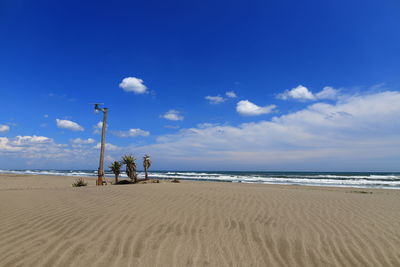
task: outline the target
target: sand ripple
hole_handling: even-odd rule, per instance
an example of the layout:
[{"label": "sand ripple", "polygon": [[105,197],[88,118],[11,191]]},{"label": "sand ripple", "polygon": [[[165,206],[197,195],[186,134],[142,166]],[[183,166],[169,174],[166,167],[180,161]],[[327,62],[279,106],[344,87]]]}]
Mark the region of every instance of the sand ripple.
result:
[{"label": "sand ripple", "polygon": [[51,180],[48,186],[36,186],[33,178],[21,186],[7,184],[0,193],[0,266],[400,266],[400,192],[396,190],[373,190],[373,194],[358,193],[351,189],[330,189],[301,187],[219,183],[199,183],[191,182],[117,186],[78,188],[71,188],[67,182],[56,185]]}]

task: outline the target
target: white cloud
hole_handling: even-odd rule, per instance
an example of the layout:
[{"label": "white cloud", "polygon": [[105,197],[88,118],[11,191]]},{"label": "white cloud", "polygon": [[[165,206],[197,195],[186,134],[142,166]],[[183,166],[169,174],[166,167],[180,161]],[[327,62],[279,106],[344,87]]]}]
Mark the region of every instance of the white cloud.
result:
[{"label": "white cloud", "polygon": [[56,143],[53,139],[43,136],[34,136],[17,136],[13,138],[0,138],[0,162],[6,163],[9,168],[62,168],[93,168],[97,166],[98,154],[95,150],[85,147],[76,145],[60,144]]},{"label": "white cloud", "polygon": [[21,150],[21,148],[13,145],[10,140],[6,137],[0,137],[0,152],[5,152],[17,151]]},{"label": "white cloud", "polygon": [[47,137],[42,136],[38,136],[32,135],[34,136],[16,136],[12,143],[16,145],[27,145],[32,144],[47,143],[52,141],[52,139]]},{"label": "white cloud", "polygon": [[[97,168],[98,160],[98,150],[93,148],[100,148],[100,143],[95,146],[87,146],[83,145],[92,143],[91,139],[84,140],[74,139],[73,143],[71,139],[71,145],[65,144],[58,144],[53,139],[43,136],[17,136],[13,138],[0,137],[0,162],[6,162],[8,168],[25,168],[34,166],[36,168]],[[123,148],[110,144],[106,144],[106,158],[108,158],[115,153],[115,158],[119,158],[121,153],[117,152]]]},{"label": "white cloud", "polygon": [[242,100],[238,102],[236,106],[236,111],[242,115],[249,116],[254,116],[264,114],[272,113],[276,107],[275,105],[271,105],[263,107],[261,107],[247,100]]},{"label": "white cloud", "polygon": [[237,96],[235,92],[233,91],[229,91],[225,93],[227,97],[232,98],[236,98]]},{"label": "white cloud", "polygon": [[219,104],[225,102],[227,99],[228,98],[236,98],[237,96],[234,91],[229,91],[225,93],[226,96],[227,98],[224,97],[218,96],[220,95],[214,96],[206,96],[205,99],[209,101],[210,104]]},{"label": "white cloud", "polygon": [[223,102],[227,100],[226,99],[220,96],[206,96],[205,99],[208,100],[210,104],[218,104]]},{"label": "white cloud", "polygon": [[[113,151],[117,151],[121,150],[121,147],[108,143],[106,143],[105,148],[106,150]],[[97,143],[93,148],[98,149],[102,148],[101,147],[101,143]]]},{"label": "white cloud", "polygon": [[286,90],[286,91],[282,93],[277,95],[277,98],[280,99],[284,100],[293,99],[297,100],[302,101],[316,100],[329,99],[333,100],[338,98],[339,92],[339,90],[335,89],[332,87],[328,86],[324,87],[321,91],[315,94],[313,93],[307,88],[301,85],[298,86],[290,90]]},{"label": "white cloud", "polygon": [[113,131],[112,133],[117,136],[122,137],[132,137],[141,136],[145,136],[145,137],[150,135],[150,133],[151,132],[136,128],[133,128],[126,131]]},{"label": "white cloud", "polygon": [[70,129],[68,130],[77,131],[84,131],[84,128],[75,122],[68,120],[66,120],[56,119],[56,123],[59,128]]},{"label": "white cloud", "polygon": [[0,132],[5,132],[9,131],[10,127],[7,125],[0,125]]},{"label": "white cloud", "polygon": [[339,92],[339,90],[332,88],[334,87],[327,86],[323,88],[323,90],[315,94],[315,97],[318,99],[330,99],[332,100],[337,99]]},{"label": "white cloud", "polygon": [[298,86],[290,90],[286,90],[285,92],[278,95],[277,98],[284,100],[290,99],[303,100],[314,100],[316,99],[312,92],[308,90],[309,89],[301,85]]},{"label": "white cloud", "polygon": [[127,92],[133,92],[136,94],[143,94],[148,92],[147,89],[148,88],[144,85],[143,80],[135,77],[127,77],[126,79],[125,77],[119,85],[120,88]]},{"label": "white cloud", "polygon": [[48,114],[44,114],[43,116],[44,118],[48,118],[50,116]]},{"label": "white cloud", "polygon": [[219,169],[223,168],[238,169],[258,169],[262,170],[271,169],[294,170],[383,170],[396,169],[398,165],[400,156],[400,141],[398,137],[400,130],[400,92],[392,91],[341,98],[336,104],[316,103],[299,111],[275,117],[271,120],[241,124],[237,126],[221,125],[184,129],[175,134],[160,136],[156,144],[143,146],[131,147],[137,153],[150,153],[169,166],[184,166],[188,168],[206,168]]},{"label": "white cloud", "polygon": [[[107,144],[106,157],[118,159],[123,154],[135,153],[137,155],[151,154],[155,163],[154,167],[161,169],[173,168],[180,169],[280,170],[305,171],[394,171],[398,170],[400,155],[400,141],[398,137],[400,130],[400,91],[384,91],[383,92],[350,96],[342,96],[334,103],[314,103],[301,110],[267,120],[235,125],[200,124],[193,128],[179,130],[176,134],[159,136],[155,144],[148,145],[121,147]],[[73,147],[72,145],[58,144],[50,138],[42,136],[19,136],[12,138],[0,137],[0,163],[9,168],[28,168],[32,166],[39,168],[97,168],[98,160],[98,151],[90,146]]]},{"label": "white cloud", "polygon": [[76,144],[91,144],[95,142],[95,140],[91,138],[86,139],[76,138],[71,140],[70,139],[71,143]]},{"label": "white cloud", "polygon": [[166,114],[161,115],[161,119],[162,118],[169,120],[176,121],[183,120],[184,118],[181,114],[180,116],[180,112],[176,110],[170,110],[165,113]]},{"label": "white cloud", "polygon": [[[100,121],[95,125],[93,125],[93,134],[100,134],[102,130],[103,123],[104,122]],[[108,129],[108,124],[107,127]]]},{"label": "white cloud", "polygon": [[197,128],[203,129],[204,128],[214,127],[219,125],[221,124],[215,123],[199,123],[201,124],[197,124]]},{"label": "white cloud", "polygon": [[0,152],[26,151],[34,151],[41,147],[50,143],[53,143],[53,140],[50,138],[42,136],[38,136],[32,135],[34,136],[17,136],[11,139],[7,138],[0,138]]}]

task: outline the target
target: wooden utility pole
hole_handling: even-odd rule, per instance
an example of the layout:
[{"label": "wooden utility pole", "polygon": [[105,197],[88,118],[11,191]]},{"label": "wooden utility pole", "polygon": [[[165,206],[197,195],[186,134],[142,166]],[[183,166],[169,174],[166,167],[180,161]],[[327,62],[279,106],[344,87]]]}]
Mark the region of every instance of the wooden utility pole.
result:
[{"label": "wooden utility pole", "polygon": [[103,117],[102,132],[101,141],[100,158],[99,163],[98,174],[97,185],[101,186],[102,184],[103,186],[104,170],[104,161],[105,147],[106,127],[107,123],[106,125],[107,118],[108,108],[99,108],[97,103],[96,105],[95,103],[95,110],[98,111],[100,111],[99,110],[103,112]]}]

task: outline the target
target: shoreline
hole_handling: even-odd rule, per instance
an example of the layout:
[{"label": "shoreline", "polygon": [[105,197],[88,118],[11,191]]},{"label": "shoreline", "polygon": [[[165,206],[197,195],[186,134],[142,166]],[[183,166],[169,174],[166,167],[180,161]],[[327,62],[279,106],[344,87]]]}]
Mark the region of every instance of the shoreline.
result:
[{"label": "shoreline", "polygon": [[[0,175],[0,266],[255,266],[400,266],[400,230],[398,226],[400,219],[400,191],[383,189],[360,190],[349,188],[248,184],[184,181],[175,184],[170,182],[109,186],[95,186],[94,181],[86,187],[75,188],[71,186],[77,177],[25,175]],[[367,191],[373,193],[362,193],[357,191]]]},{"label": "shoreline", "polygon": [[[280,186],[303,187],[330,188],[345,189],[350,189],[375,190],[400,190],[400,188],[396,187],[377,187],[354,185],[355,186],[343,185],[344,186],[334,185],[306,184],[284,183],[254,182],[238,181],[234,181],[214,179],[193,179],[177,178],[178,180],[188,182],[200,182],[221,183],[244,184],[263,185]],[[60,177],[71,178],[75,179],[81,178],[93,180],[97,179],[97,176],[73,175],[65,175],[43,174],[29,174],[11,173],[1,172],[0,177],[9,176],[29,176]],[[148,178],[163,181],[167,181],[173,178],[157,177],[155,174],[155,178],[152,178],[151,172]],[[115,179],[112,177],[105,177],[107,181],[111,182]],[[118,179],[129,179],[126,177],[121,177]]]}]

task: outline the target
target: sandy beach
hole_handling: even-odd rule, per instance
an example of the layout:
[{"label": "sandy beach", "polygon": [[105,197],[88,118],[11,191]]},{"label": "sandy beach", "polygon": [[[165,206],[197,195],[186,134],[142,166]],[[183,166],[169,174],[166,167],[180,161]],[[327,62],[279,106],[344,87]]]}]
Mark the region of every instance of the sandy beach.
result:
[{"label": "sandy beach", "polygon": [[0,266],[400,266],[400,190],[374,190],[350,188],[331,188],[207,182],[194,182],[124,185],[94,187],[94,179],[87,179],[89,187],[71,188],[74,177],[14,175],[2,174],[0,178]]}]

